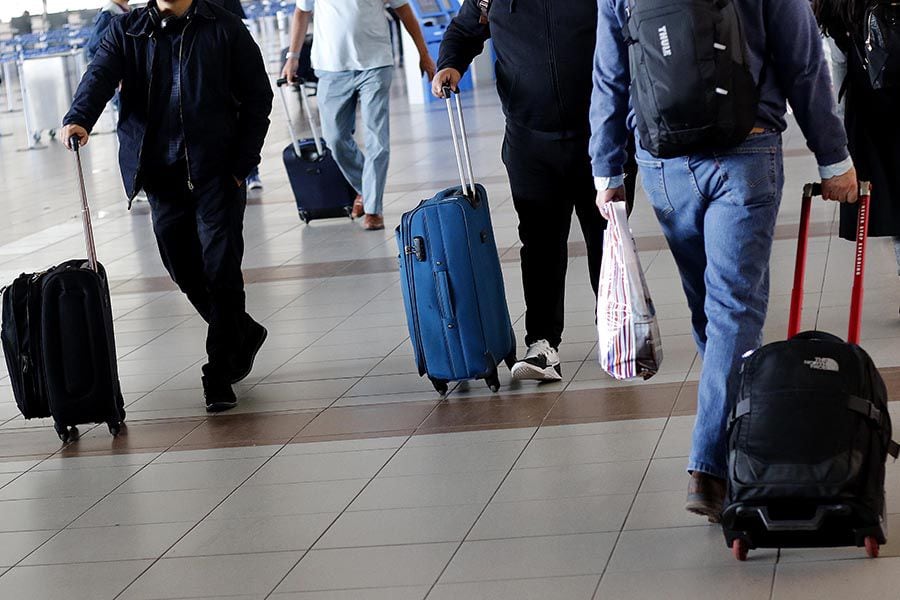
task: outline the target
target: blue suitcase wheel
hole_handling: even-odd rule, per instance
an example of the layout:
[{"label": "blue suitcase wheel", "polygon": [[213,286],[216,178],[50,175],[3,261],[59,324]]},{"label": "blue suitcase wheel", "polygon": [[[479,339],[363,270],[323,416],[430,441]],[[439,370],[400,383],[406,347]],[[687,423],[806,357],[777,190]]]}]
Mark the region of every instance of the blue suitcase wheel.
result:
[{"label": "blue suitcase wheel", "polygon": [[439,393],[441,397],[446,397],[448,390],[448,382],[441,380],[431,379],[432,384],[437,392]]},{"label": "blue suitcase wheel", "polygon": [[498,374],[495,369],[495,371],[484,379],[492,392],[493,393],[497,393],[500,388],[500,383]]}]

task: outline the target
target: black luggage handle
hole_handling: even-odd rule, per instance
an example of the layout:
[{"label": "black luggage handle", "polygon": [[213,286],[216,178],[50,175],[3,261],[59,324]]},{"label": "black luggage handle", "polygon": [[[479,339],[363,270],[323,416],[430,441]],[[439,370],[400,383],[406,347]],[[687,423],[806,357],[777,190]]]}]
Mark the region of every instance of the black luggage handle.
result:
[{"label": "black luggage handle", "polygon": [[[282,77],[276,81],[276,85],[279,89],[279,95],[281,99],[288,125],[291,142],[294,148],[295,155],[299,158],[302,156],[298,138],[290,112],[283,87],[289,83],[287,78]],[[318,131],[313,118],[306,93],[302,86],[303,80],[299,80],[301,84],[299,91],[301,99],[302,112],[306,114],[316,148],[317,158],[321,158],[324,154],[324,149],[322,145]]]},{"label": "black luggage handle", "polygon": [[[454,92],[449,85],[442,88],[450,123],[451,135],[456,158],[461,187],[461,192],[469,201],[473,208],[478,208],[480,201],[475,184],[466,128],[462,106],[458,91]],[[454,103],[456,111],[455,118],[453,107]],[[451,102],[452,97],[456,102]]]},{"label": "black luggage handle", "polygon": [[750,507],[745,506],[738,508],[737,515],[741,517],[758,516],[766,528],[770,532],[815,531],[820,530],[825,518],[834,515],[842,516],[851,514],[851,508],[845,504],[818,506],[815,515],[810,519],[780,520],[772,519],[766,506]]},{"label": "black luggage handle", "polygon": [[77,175],[78,179],[82,205],[82,217],[87,253],[88,263],[91,270],[98,274],[99,268],[91,219],[89,203],[87,195],[80,153],[80,148],[81,144],[80,139],[77,135],[72,135],[68,141],[70,146],[75,154]]}]

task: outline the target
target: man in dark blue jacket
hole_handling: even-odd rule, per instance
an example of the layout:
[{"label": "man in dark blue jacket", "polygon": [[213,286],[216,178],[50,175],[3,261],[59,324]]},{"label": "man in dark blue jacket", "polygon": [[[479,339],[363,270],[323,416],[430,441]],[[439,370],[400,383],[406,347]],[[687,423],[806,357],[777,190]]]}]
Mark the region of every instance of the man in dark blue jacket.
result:
[{"label": "man in dark blue jacket", "polygon": [[[698,393],[698,410],[688,468],[690,476],[686,509],[718,522],[724,498],[727,455],[727,421],[737,395],[738,365],[743,354],[760,346],[768,304],[770,256],[784,181],[782,139],[788,100],[818,164],[824,199],[853,203],[857,196],[857,181],[842,123],[837,116],[819,34],[808,0],[732,0],[745,36],[748,66],[761,94],[753,129],[744,141],[734,148],[718,148],[674,158],[655,158],[639,143],[637,153],[643,184],[676,261],[692,315],[693,332],[703,364]],[[594,69],[591,154],[598,192],[597,205],[626,198],[621,179],[626,154],[625,145],[636,118],[629,99],[631,80],[627,45],[622,31],[628,20],[629,0],[598,0],[599,12]],[[680,46],[665,26],[658,28],[663,57],[670,57]]]},{"label": "man in dark blue jacket", "polygon": [[241,20],[211,0],[151,0],[148,6],[113,20],[80,84],[60,135],[67,144],[76,136],[84,146],[105,105],[121,81],[119,126],[120,168],[129,199],[142,188],[147,191],[161,257],[169,273],[209,325],[207,341],[208,364],[204,365],[202,382],[209,412],[226,410],[237,405],[231,385],[247,376],[267,331],[246,313],[241,263],[243,254],[243,219],[246,202],[245,179],[258,163],[268,126],[273,94],[259,49]]},{"label": "man in dark blue jacket", "polygon": [[[490,37],[496,54],[497,87],[506,118],[502,156],[509,178],[522,243],[521,263],[526,309],[525,321],[527,353],[511,370],[515,380],[560,381],[562,376],[558,349],[563,337],[565,285],[568,262],[568,242],[573,211],[578,217],[587,247],[589,276],[596,298],[606,223],[593,202],[596,196],[588,151],[590,134],[591,64],[597,18],[596,0],[549,0],[476,2],[467,0],[446,31],[439,51],[438,70],[433,82],[433,94],[441,97],[443,85],[454,88]],[[634,176],[625,182],[633,193]]]}]

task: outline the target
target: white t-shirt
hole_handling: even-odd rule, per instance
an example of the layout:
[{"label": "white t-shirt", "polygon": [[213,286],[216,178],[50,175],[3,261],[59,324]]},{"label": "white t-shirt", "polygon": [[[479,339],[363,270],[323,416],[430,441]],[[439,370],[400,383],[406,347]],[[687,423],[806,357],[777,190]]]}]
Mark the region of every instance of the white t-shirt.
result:
[{"label": "white t-shirt", "polygon": [[389,26],[383,10],[386,5],[395,8],[408,4],[408,0],[298,0],[296,6],[302,11],[314,11],[314,33],[312,53],[312,64],[315,69],[329,71],[367,70],[392,65],[393,57]]}]

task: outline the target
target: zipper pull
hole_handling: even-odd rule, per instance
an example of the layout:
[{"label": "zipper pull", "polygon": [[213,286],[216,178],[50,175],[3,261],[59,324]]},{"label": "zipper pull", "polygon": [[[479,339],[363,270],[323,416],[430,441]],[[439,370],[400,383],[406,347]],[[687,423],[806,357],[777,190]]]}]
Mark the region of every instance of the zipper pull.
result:
[{"label": "zipper pull", "polygon": [[191,179],[188,176],[187,182],[187,186],[190,191],[192,191],[194,190],[194,186]]}]

